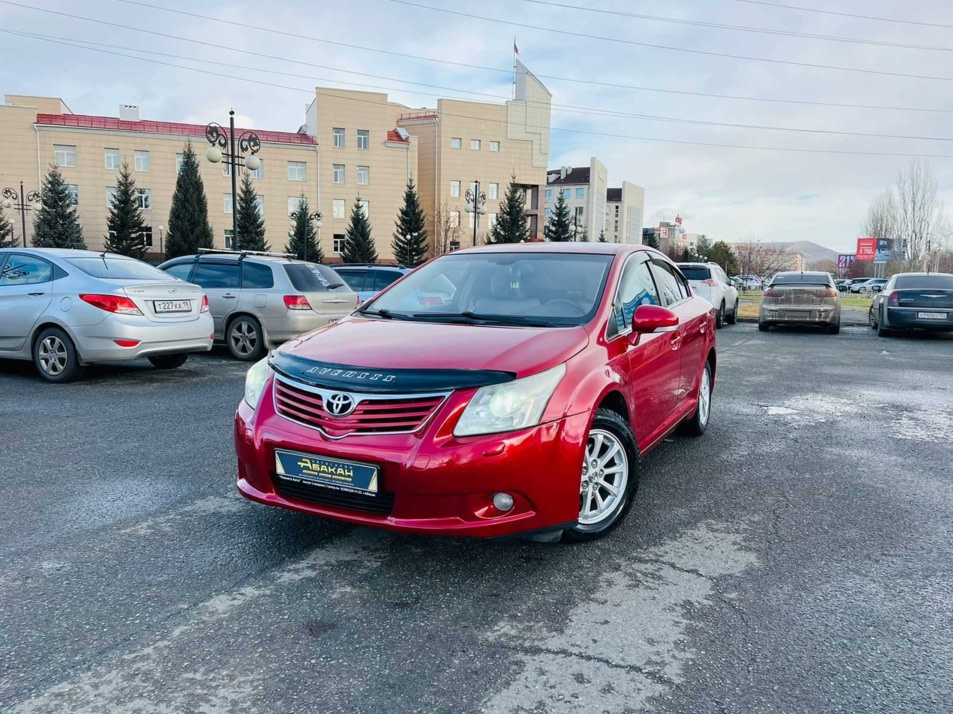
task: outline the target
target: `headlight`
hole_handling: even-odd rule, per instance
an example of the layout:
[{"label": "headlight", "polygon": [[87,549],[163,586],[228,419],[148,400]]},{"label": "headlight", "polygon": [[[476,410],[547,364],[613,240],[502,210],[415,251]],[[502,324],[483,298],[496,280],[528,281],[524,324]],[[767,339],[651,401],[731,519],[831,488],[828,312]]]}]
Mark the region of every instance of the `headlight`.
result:
[{"label": "headlight", "polygon": [[256,408],[272,371],[268,363],[268,356],[253,365],[246,374],[244,400],[252,409]]},{"label": "headlight", "polygon": [[564,363],[536,375],[502,384],[485,387],[478,390],[467,406],[454,430],[454,435],[460,437],[511,431],[537,425],[551,396],[567,371]]}]

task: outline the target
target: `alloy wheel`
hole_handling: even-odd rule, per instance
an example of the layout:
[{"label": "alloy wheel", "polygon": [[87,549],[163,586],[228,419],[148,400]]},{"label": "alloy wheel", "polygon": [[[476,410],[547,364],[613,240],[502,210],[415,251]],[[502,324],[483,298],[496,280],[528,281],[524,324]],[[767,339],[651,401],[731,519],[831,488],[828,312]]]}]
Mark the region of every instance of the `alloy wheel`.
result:
[{"label": "alloy wheel", "polygon": [[69,356],[66,346],[60,338],[54,335],[50,335],[42,340],[38,351],[39,359],[39,363],[44,372],[52,376],[57,376],[63,373],[68,364]]},{"label": "alloy wheel", "polygon": [[230,340],[233,351],[237,354],[243,356],[247,356],[253,353],[258,347],[258,335],[255,327],[245,320],[240,320],[234,324],[230,332]]},{"label": "alloy wheel", "polygon": [[620,439],[610,431],[602,429],[594,429],[589,433],[581,473],[579,525],[593,525],[613,516],[624,500],[629,473],[628,455],[624,446]]},{"label": "alloy wheel", "polygon": [[706,426],[710,416],[711,396],[711,387],[710,368],[706,365],[699,388],[698,403],[698,416],[699,422],[702,427]]}]

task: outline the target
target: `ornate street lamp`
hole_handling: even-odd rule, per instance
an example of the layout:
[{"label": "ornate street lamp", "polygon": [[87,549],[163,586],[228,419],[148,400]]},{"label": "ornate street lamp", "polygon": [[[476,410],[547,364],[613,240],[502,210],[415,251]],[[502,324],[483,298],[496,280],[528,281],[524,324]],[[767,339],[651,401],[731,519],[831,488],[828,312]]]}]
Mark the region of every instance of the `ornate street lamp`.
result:
[{"label": "ornate street lamp", "polygon": [[472,245],[476,247],[477,237],[477,231],[479,223],[479,216],[487,213],[485,206],[487,199],[486,194],[480,191],[480,181],[474,181],[472,187],[467,190],[465,194],[466,205],[464,210],[469,213],[473,213],[473,241]]},{"label": "ornate street lamp", "polygon": [[39,202],[41,195],[39,191],[35,191],[25,192],[23,183],[21,180],[19,193],[12,188],[8,187],[3,189],[0,193],[3,199],[0,203],[6,210],[14,209],[19,211],[21,217],[22,237],[22,244],[24,248],[27,247],[26,236],[26,212],[32,210],[31,204]]},{"label": "ornate street lamp", "polygon": [[[308,220],[314,222],[316,227],[318,230],[318,234],[317,241],[320,246],[320,233],[322,225],[322,213],[319,211],[315,211],[307,215]],[[291,219],[295,221],[299,218],[300,211],[294,211],[289,214]],[[308,261],[307,252],[307,240],[304,243],[304,255],[303,260]]]},{"label": "ornate street lamp", "polygon": [[243,164],[249,171],[256,171],[261,165],[261,160],[255,155],[260,151],[261,145],[260,138],[253,132],[249,131],[241,133],[236,142],[234,118],[234,110],[229,111],[229,129],[227,135],[225,129],[217,123],[209,123],[206,127],[205,134],[208,141],[211,145],[206,152],[206,159],[215,164],[225,161],[230,168],[233,224],[233,241],[237,241],[237,186],[236,179],[238,165]]}]

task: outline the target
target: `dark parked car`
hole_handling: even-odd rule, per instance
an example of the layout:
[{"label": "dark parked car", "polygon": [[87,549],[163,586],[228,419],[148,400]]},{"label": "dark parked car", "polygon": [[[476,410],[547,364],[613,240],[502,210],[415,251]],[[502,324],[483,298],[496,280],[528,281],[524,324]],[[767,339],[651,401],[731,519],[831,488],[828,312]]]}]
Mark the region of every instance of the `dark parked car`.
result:
[{"label": "dark parked car", "polygon": [[915,329],[937,331],[953,331],[953,274],[941,273],[901,273],[893,276],[874,299],[869,310],[869,325],[877,330],[879,336],[887,336],[895,331]]}]

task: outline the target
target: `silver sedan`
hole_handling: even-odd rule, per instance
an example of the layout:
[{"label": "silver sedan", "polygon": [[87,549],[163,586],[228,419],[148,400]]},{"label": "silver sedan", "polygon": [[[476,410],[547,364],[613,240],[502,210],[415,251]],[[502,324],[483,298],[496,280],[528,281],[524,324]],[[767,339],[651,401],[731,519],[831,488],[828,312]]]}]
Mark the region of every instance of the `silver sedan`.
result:
[{"label": "silver sedan", "polygon": [[157,369],[175,369],[183,364],[190,353],[211,350],[214,330],[206,296],[200,287],[182,282],[142,262],[115,254],[76,250],[0,248],[0,358],[33,361],[40,375],[51,382],[67,382],[79,376],[85,364],[124,361],[146,356]]}]

